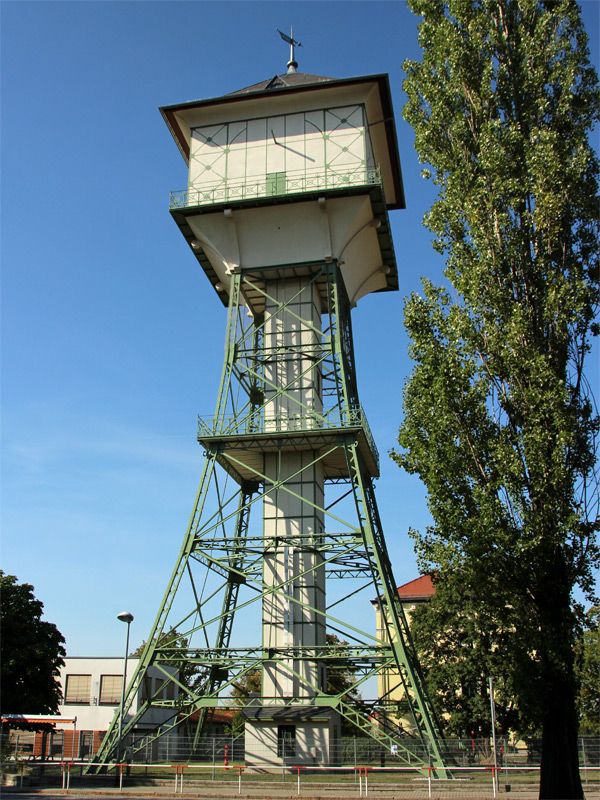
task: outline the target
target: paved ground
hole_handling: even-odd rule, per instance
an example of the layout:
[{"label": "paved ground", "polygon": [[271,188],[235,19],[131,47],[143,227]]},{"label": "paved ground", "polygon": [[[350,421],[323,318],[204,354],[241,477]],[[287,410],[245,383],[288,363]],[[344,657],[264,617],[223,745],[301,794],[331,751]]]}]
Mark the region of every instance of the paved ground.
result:
[{"label": "paved ground", "polygon": [[[205,775],[184,774],[183,781],[176,789],[174,776],[124,775],[121,791],[113,775],[87,776],[71,773],[70,791],[61,790],[61,775],[52,771],[29,778],[31,784],[23,787],[3,786],[0,792],[3,800],[115,800],[191,800],[223,800],[227,798],[249,800],[346,800],[372,798],[376,800],[495,800],[538,800],[537,776],[520,774],[502,775],[496,794],[490,775],[460,775],[451,780],[432,780],[430,786],[426,777],[418,775],[369,773],[367,789],[364,777],[351,774],[300,774],[300,780],[294,775],[240,773],[236,770],[229,774]],[[585,800],[600,800],[600,775],[593,774],[585,786]]]},{"label": "paved ground", "polygon": [[[67,792],[51,788],[29,788],[19,789],[2,787],[2,796],[8,800],[12,797],[16,800],[165,800],[180,798],[197,798],[203,800],[222,800],[226,798],[243,798],[247,800],[291,800],[300,797],[304,800],[336,800],[365,797],[365,788],[354,784],[341,785],[334,783],[302,786],[298,796],[296,784],[257,784],[243,787],[240,795],[237,782],[226,785],[195,781],[193,785],[184,786],[183,793],[174,794],[174,786],[124,787],[122,791],[108,788],[91,789],[76,787]],[[432,786],[431,796],[427,786],[378,786],[370,783],[367,797],[384,800],[466,800],[489,800],[493,797],[492,786],[486,792],[482,787],[462,785],[446,786]],[[502,784],[497,797],[518,800],[537,800],[537,789],[513,786],[508,793]],[[586,800],[600,800],[600,787],[586,793]]]}]

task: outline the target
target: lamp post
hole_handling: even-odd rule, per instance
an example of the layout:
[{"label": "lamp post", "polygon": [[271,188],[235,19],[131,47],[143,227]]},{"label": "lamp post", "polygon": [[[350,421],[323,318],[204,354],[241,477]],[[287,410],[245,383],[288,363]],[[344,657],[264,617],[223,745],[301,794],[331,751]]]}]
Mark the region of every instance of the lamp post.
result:
[{"label": "lamp post", "polygon": [[123,719],[125,695],[127,674],[127,662],[129,643],[130,626],[135,616],[129,612],[125,611],[117,614],[117,619],[127,624],[126,644],[125,648],[122,687],[119,722],[119,737],[118,741],[119,755],[119,759],[122,758],[122,739]]},{"label": "lamp post", "polygon": [[489,691],[491,715],[492,737],[493,747],[494,769],[494,797],[498,789],[498,766],[497,759],[496,736],[496,717],[494,691],[494,682],[492,677],[489,677]]}]

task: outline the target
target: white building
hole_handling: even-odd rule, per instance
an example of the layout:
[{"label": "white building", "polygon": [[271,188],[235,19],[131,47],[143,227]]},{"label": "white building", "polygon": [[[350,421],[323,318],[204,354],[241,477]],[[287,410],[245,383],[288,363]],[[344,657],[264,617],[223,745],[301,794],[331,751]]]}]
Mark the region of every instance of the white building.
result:
[{"label": "white building", "polygon": [[[79,729],[106,731],[119,707],[121,701],[123,674],[123,657],[67,657],[59,679],[62,687],[63,699],[60,708],[61,716],[77,718]],[[164,679],[158,670],[150,668],[146,682],[141,686],[131,712],[135,713],[146,698],[160,692]],[[140,729],[155,727],[173,714],[170,709],[150,708],[139,725]],[[169,682],[163,691],[165,701],[174,699],[174,684]],[[127,668],[130,676],[138,665],[139,658],[129,658]],[[125,716],[124,725],[128,722]]]},{"label": "white building", "polygon": [[[11,740],[21,755],[31,755],[37,758],[51,757],[89,760],[97,750],[121,702],[123,674],[123,657],[66,657],[58,679],[61,686],[63,696],[58,715],[38,715],[34,714],[10,715],[31,722],[42,722],[55,727],[51,732],[11,731]],[[148,695],[168,700],[176,700],[176,687],[171,681],[163,688],[164,678],[156,668],[151,667],[130,711],[131,716],[137,712]],[[152,707],[142,718],[134,730],[134,734],[140,734],[149,729],[154,729],[173,715],[173,709]],[[140,659],[132,657],[127,660],[128,675],[132,675]],[[128,719],[126,715],[124,725]]]}]

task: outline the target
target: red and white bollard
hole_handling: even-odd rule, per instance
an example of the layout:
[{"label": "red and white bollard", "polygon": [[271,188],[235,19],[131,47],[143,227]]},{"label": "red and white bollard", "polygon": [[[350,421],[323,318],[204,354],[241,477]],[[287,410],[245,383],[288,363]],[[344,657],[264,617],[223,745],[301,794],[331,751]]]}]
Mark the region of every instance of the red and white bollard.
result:
[{"label": "red and white bollard", "polygon": [[69,792],[70,782],[70,772],[74,762],[66,762],[61,762],[62,782],[62,789]]},{"label": "red and white bollard", "polygon": [[187,766],[186,764],[173,764],[171,765],[175,772],[175,793],[183,793],[183,777],[184,771]]}]

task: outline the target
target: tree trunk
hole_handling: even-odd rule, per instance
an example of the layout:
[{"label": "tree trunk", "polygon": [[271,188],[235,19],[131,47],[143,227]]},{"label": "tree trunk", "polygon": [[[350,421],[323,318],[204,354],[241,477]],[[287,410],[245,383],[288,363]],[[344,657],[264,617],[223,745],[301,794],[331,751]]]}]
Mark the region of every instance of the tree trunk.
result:
[{"label": "tree trunk", "polygon": [[560,688],[556,687],[556,692],[548,701],[544,718],[542,741],[542,757],[540,777],[540,800],[582,800],[584,796],[579,771],[577,743],[577,722],[572,711],[573,700],[568,700],[562,695]]},{"label": "tree trunk", "polygon": [[[570,596],[563,580],[552,581],[553,587],[547,586],[541,622],[542,644],[542,677],[544,689],[544,700],[539,800],[583,800],[584,796],[580,776],[577,744],[578,724],[576,710],[576,682],[574,670],[573,632],[574,624],[570,607]],[[565,570],[559,568],[556,572],[564,574]]]}]

